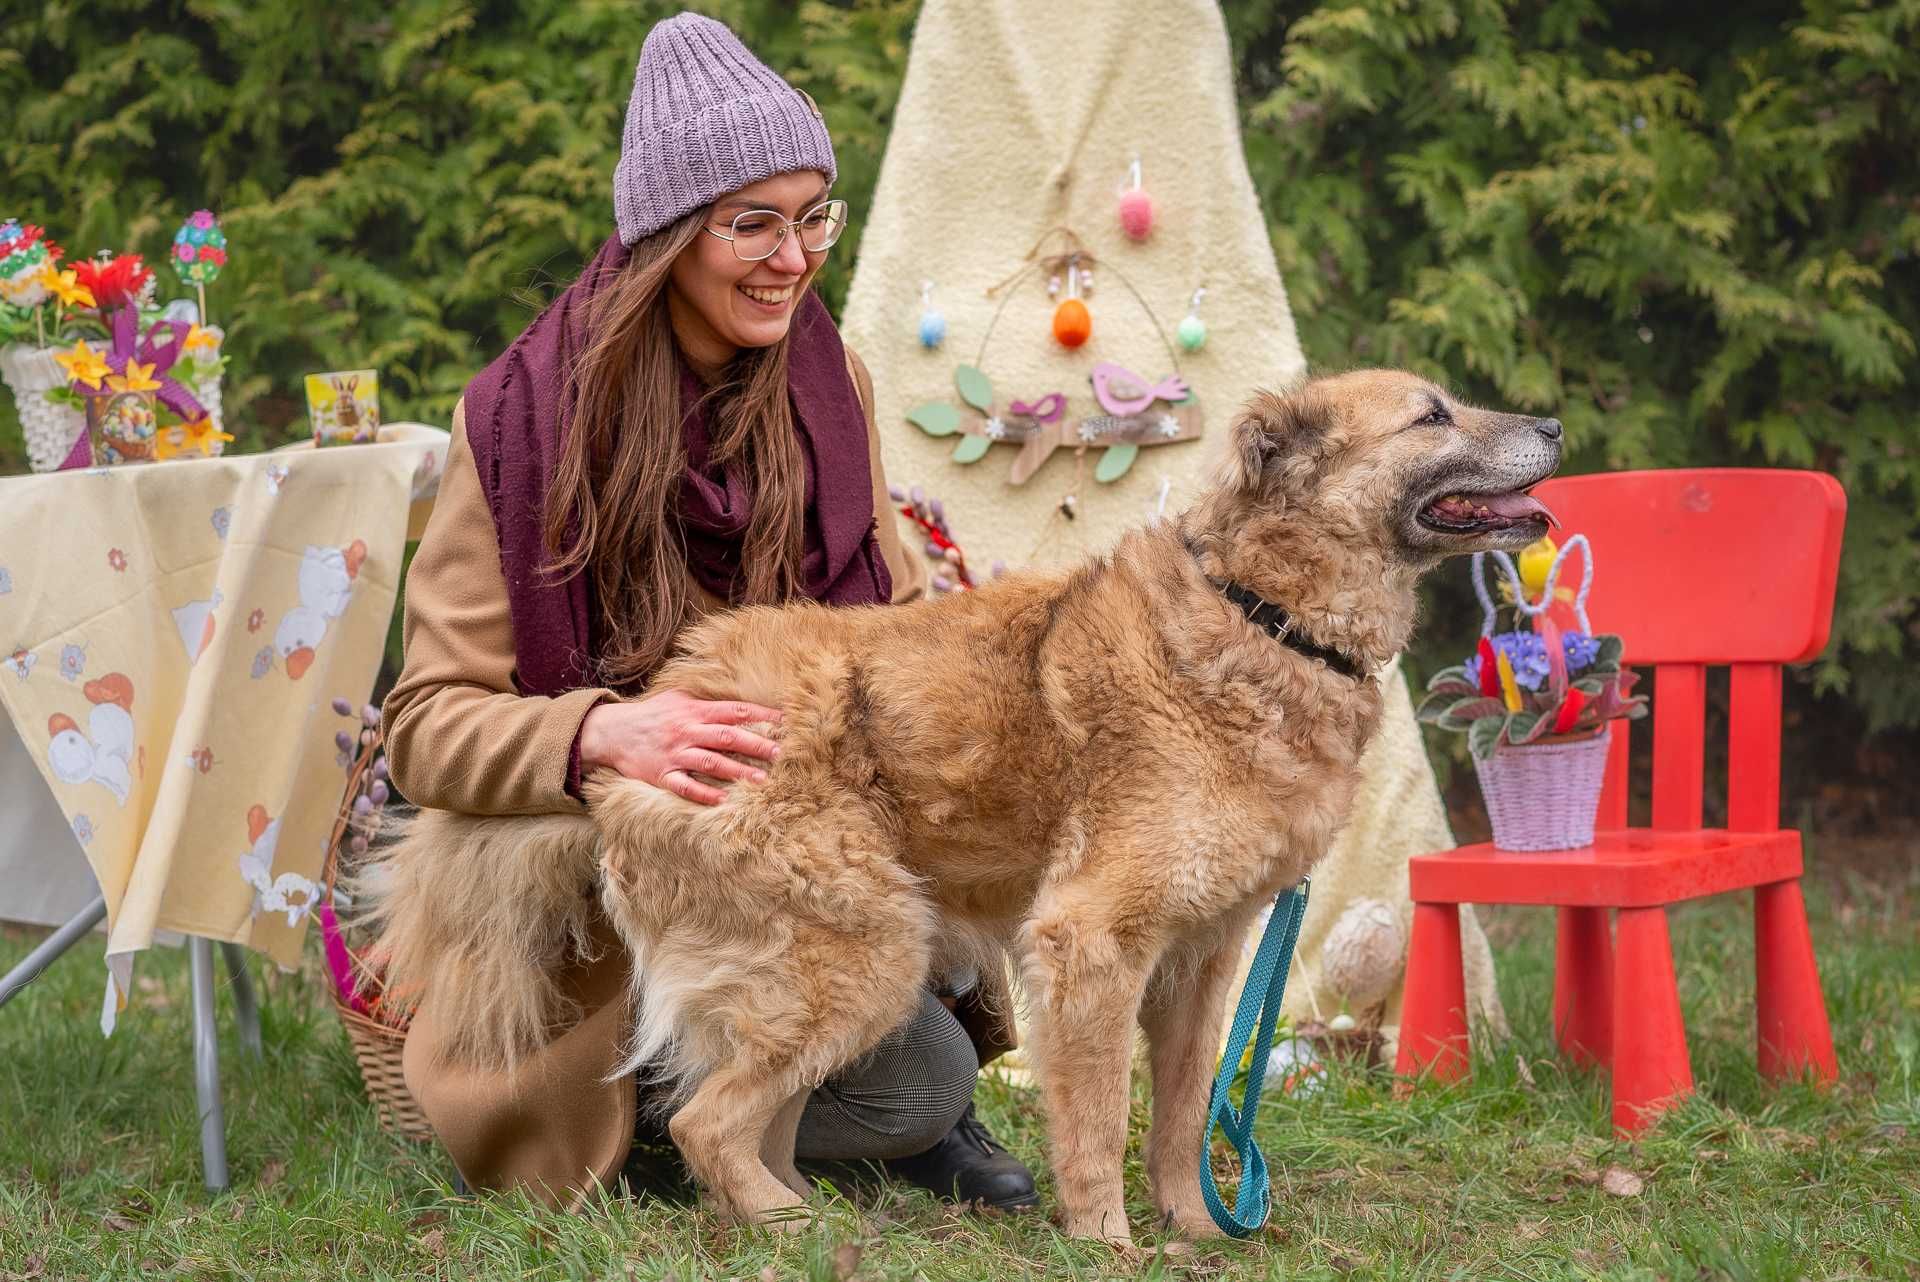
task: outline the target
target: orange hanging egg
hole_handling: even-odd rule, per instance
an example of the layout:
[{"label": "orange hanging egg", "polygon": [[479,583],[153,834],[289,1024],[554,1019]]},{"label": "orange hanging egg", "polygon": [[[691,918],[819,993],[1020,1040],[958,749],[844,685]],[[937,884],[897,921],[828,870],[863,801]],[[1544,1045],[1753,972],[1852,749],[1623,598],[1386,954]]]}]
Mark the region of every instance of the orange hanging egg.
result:
[{"label": "orange hanging egg", "polygon": [[1055,339],[1062,345],[1069,348],[1077,348],[1086,342],[1091,332],[1091,315],[1084,302],[1076,298],[1069,298],[1062,301],[1057,307],[1052,320],[1052,332]]}]

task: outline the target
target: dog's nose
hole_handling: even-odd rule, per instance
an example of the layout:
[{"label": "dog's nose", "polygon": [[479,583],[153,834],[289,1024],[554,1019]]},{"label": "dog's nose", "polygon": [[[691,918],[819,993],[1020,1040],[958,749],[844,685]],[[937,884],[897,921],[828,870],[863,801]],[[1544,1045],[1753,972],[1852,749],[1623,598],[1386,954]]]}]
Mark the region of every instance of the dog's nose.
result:
[{"label": "dog's nose", "polygon": [[1558,442],[1563,438],[1564,430],[1560,421],[1552,418],[1534,420],[1535,430],[1548,440]]}]

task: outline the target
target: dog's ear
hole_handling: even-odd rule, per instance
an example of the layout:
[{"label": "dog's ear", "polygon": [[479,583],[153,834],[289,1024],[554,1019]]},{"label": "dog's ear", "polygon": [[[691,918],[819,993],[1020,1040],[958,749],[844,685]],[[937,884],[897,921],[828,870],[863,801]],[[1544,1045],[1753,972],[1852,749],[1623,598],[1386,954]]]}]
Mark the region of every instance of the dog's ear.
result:
[{"label": "dog's ear", "polygon": [[1231,479],[1244,490],[1260,490],[1277,478],[1311,470],[1311,462],[1330,424],[1330,407],[1311,382],[1284,393],[1261,391],[1246,405],[1232,427]]}]

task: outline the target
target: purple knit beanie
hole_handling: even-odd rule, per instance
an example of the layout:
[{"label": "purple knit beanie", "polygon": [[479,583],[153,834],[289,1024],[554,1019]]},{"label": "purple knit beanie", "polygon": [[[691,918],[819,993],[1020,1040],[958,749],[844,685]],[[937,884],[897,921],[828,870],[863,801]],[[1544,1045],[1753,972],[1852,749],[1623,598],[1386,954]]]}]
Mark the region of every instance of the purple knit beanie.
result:
[{"label": "purple knit beanie", "polygon": [[647,36],[638,62],[614,184],[615,216],[621,242],[629,247],[688,213],[749,184],[783,173],[818,169],[832,182],[837,173],[831,142],[819,112],[812,101],[759,61],[724,24],[694,13],[682,13],[656,24]]}]

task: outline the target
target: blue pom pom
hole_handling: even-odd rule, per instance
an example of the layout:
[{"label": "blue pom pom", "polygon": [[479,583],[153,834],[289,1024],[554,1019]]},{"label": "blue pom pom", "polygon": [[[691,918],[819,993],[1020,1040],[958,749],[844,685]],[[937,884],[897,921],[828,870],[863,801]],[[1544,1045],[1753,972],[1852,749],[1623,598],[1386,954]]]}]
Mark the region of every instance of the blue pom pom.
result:
[{"label": "blue pom pom", "polygon": [[930,350],[939,348],[944,340],[947,328],[944,316],[938,310],[927,310],[921,314],[919,325],[919,340],[923,347]]}]

